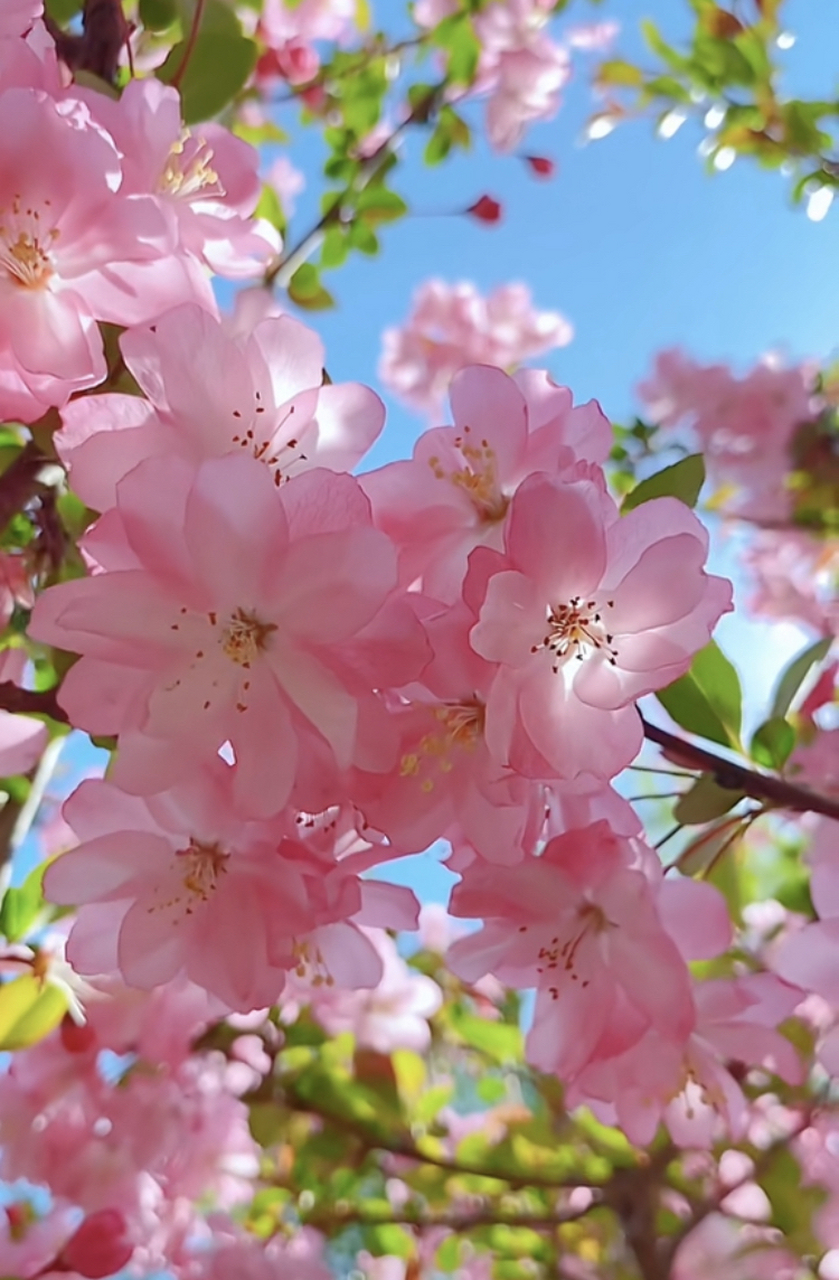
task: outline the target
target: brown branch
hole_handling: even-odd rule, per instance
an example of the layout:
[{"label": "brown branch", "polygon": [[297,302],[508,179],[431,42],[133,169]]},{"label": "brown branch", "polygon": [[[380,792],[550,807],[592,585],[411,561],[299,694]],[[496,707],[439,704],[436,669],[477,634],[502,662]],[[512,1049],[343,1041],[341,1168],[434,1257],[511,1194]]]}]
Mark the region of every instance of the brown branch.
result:
[{"label": "brown branch", "polygon": [[321,1231],[338,1230],[347,1225],[373,1226],[388,1225],[405,1225],[423,1229],[444,1227],[456,1232],[467,1231],[484,1225],[500,1225],[538,1229],[556,1228],[578,1220],[599,1206],[596,1201],[583,1209],[549,1213],[527,1212],[505,1212],[489,1206],[470,1212],[426,1215],[397,1212],[386,1215],[371,1214],[358,1207],[350,1207],[345,1210],[336,1207],[320,1211],[316,1208],[300,1216],[304,1225],[314,1227]]},{"label": "brown branch", "polygon": [[46,20],[48,28],[55,41],[58,57],[73,71],[86,71],[113,85],[116,81],[121,51],[128,41],[131,29],[125,17],[120,0],[85,0],[83,15],[83,34],[76,35],[63,31],[48,15]]},{"label": "brown branch", "polygon": [[583,1187],[599,1191],[603,1185],[575,1175],[566,1177],[547,1177],[521,1170],[516,1171],[492,1169],[477,1164],[463,1163],[445,1156],[424,1152],[413,1143],[394,1138],[389,1140],[378,1133],[368,1131],[364,1126],[322,1107],[298,1094],[291,1082],[283,1081],[282,1087],[286,1104],[296,1111],[316,1116],[353,1136],[370,1151],[377,1151],[435,1167],[454,1175],[483,1177],[506,1183],[515,1190],[530,1187],[553,1190]]},{"label": "brown branch", "polygon": [[45,715],[60,723],[70,723],[67,715],[57,702],[55,689],[40,691],[22,689],[11,681],[1,681],[0,686],[0,709],[15,714],[30,714]]},{"label": "brown branch", "polygon": [[48,491],[52,486],[45,478],[45,467],[55,467],[56,463],[45,455],[33,441],[29,441],[4,473],[0,477],[0,532],[4,531],[12,518],[27,506],[32,499]]},{"label": "brown branch", "polygon": [[648,722],[642,717],[645,738],[666,750],[670,758],[695,770],[710,774],[718,785],[728,790],[741,792],[774,808],[781,808],[797,812],[815,812],[839,821],[839,800],[821,795],[774,775],[765,774],[727,760],[672,733]]}]

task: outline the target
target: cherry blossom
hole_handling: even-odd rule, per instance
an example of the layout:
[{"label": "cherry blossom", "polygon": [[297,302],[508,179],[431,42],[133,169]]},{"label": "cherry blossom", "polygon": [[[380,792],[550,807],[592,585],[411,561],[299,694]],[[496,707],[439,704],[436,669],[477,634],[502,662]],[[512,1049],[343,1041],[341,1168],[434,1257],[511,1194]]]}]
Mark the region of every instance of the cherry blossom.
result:
[{"label": "cherry blossom", "polygon": [[552,348],[567,345],[574,333],[569,323],[558,312],[539,312],[534,309],[527,286],[519,284],[501,286],[483,298],[473,284],[465,282],[450,285],[438,279],[425,282],[415,293],[412,312],[403,327],[387,329],[383,335],[383,349],[378,372],[383,384],[413,407],[432,416],[439,411],[453,374],[468,364],[483,363],[509,369]]},{"label": "cherry blossom", "polygon": [[24,35],[32,25],[43,13],[43,0],[7,0],[3,7],[0,17],[0,38],[5,38]]},{"label": "cherry blossom", "polygon": [[[86,100],[97,120],[105,127],[123,157],[122,194],[151,197],[174,225],[181,258],[188,255],[222,275],[247,278],[258,274],[279,248],[279,239],[269,223],[251,218],[260,194],[257,151],[223,127],[210,121],[190,129],[182,125],[179,94],[153,77],[130,80],[117,102],[100,93],[88,93]],[[205,295],[208,290],[199,272],[189,270],[193,292]]]},{"label": "cherry blossom", "polygon": [[668,684],[687,669],[693,654],[704,646],[721,614],[731,608],[731,584],[704,572],[708,534],[687,507],[672,498],[655,499],[621,517],[601,486],[591,479],[568,482],[537,474],[522,482],[511,502],[506,531],[506,554],[480,549],[472,554],[464,595],[477,617],[470,640],[477,653],[499,666],[486,702],[486,738],[496,758],[528,776],[572,779],[582,771],[607,780],[629,764],[641,745],[641,723],[632,704],[640,696]]}]

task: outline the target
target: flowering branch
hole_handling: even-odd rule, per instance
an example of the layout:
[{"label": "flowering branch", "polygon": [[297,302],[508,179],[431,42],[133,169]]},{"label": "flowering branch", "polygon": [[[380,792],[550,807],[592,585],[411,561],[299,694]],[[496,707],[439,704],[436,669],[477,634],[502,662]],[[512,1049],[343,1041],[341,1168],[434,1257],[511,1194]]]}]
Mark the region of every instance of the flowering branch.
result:
[{"label": "flowering branch", "polygon": [[304,263],[320,244],[326,228],[340,220],[349,200],[360,193],[374,178],[384,165],[396,140],[411,126],[418,123],[426,123],[436,106],[445,87],[444,83],[434,87],[416,103],[406,117],[364,162],[358,173],[318,220],[287,253],[278,256],[264,274],[264,283],[268,288],[277,283],[284,287],[300,265]]},{"label": "flowering branch", "polygon": [[779,777],[768,775],[727,760],[672,733],[648,722],[642,718],[645,739],[665,749],[673,759],[698,771],[709,773],[722,788],[739,791],[774,808],[782,808],[798,812],[814,812],[839,821],[839,801],[816,793]]}]

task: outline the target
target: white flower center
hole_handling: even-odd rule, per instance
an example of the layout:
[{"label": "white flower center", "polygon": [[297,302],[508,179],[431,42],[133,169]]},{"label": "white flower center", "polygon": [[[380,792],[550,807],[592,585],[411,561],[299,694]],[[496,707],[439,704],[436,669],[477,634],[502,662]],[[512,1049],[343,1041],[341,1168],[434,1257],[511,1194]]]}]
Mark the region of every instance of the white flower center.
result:
[{"label": "white flower center", "polygon": [[440,725],[440,729],[427,734],[421,738],[414,751],[404,754],[400,763],[401,777],[418,777],[422,789],[428,793],[434,789],[434,778],[428,775],[429,766],[434,765],[440,773],[447,774],[453,770],[452,754],[457,750],[471,752],[483,734],[485,718],[485,706],[477,699],[468,701],[441,704],[434,709],[434,716]]},{"label": "white flower center", "polygon": [[[189,199],[203,193],[221,196],[225,194],[220,185],[218,173],[212,168],[213,150],[204,139],[194,139],[188,128],[171,147],[167,161],[158,181],[158,192],[185,199]],[[211,194],[207,189],[212,187],[216,189]]]},{"label": "white flower center", "polygon": [[[51,247],[60,234],[57,227],[48,228],[42,224],[41,211],[35,208],[21,206],[20,196],[13,199],[11,207],[0,210],[0,265],[15,284],[28,289],[40,289],[45,287],[54,273],[54,268],[51,255]],[[44,200],[44,204],[47,208],[50,202]]]},{"label": "white flower center", "polygon": [[602,652],[612,666],[616,665],[617,652],[613,645],[613,635],[607,631],[602,609],[613,607],[614,601],[607,601],[604,606],[598,606],[598,601],[577,596],[566,603],[547,606],[547,631],[541,642],[530,647],[532,654],[544,649],[553,655],[553,672],[558,673],[570,657],[582,661],[591,653]]},{"label": "white flower center", "polygon": [[192,838],[187,849],[177,851],[176,857],[183,860],[183,884],[188,891],[202,901],[207,901],[211,893],[217,888],[220,876],[226,873],[225,863],[230,855],[219,848],[217,843],[205,844]]},{"label": "white flower center", "polygon": [[429,459],[429,465],[437,479],[446,480],[466,494],[481,519],[485,523],[495,523],[504,519],[509,505],[509,499],[502,491],[498,480],[496,455],[486,439],[481,440],[479,445],[471,440],[471,427],[465,426],[463,435],[456,437],[454,443],[464,462],[462,467],[447,472],[436,456]]}]

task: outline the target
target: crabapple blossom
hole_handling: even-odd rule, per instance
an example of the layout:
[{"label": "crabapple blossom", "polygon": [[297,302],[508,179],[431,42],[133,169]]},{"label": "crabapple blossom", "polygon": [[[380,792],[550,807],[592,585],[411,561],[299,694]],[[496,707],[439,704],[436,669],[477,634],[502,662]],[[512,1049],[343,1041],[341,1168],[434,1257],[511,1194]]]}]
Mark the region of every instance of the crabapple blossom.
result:
[{"label": "crabapple blossom", "polygon": [[591,479],[565,481],[541,473],[526,478],[513,496],[506,525],[504,554],[481,547],[472,554],[463,595],[476,617],[470,643],[480,655],[498,666],[486,703],[486,737],[491,753],[526,776],[572,779],[583,771],[606,780],[630,763],[642,743],[641,723],[632,704],[639,696],[665,686],[688,669],[692,655],[707,643],[714,625],[731,606],[731,583],[705,573],[708,533],[688,508],[671,497],[652,500],[622,517],[601,484]]},{"label": "crabapple blossom", "polygon": [[502,285],[484,298],[472,283],[462,282],[452,285],[441,280],[428,280],[414,294],[412,313],[403,326],[385,330],[378,374],[384,386],[415,408],[431,417],[439,412],[452,377],[466,365],[480,363],[509,369],[554,347],[567,345],[574,333],[569,323],[558,312],[538,312],[533,307],[529,289],[523,284]]},{"label": "crabapple blossom", "polygon": [[[22,774],[34,768],[43,753],[49,739],[47,727],[42,721],[25,715],[17,715],[0,710],[0,777]],[[22,684],[27,666],[26,650],[10,648],[0,652],[0,681],[10,681],[16,684]]]},{"label": "crabapple blossom", "polygon": [[24,35],[43,13],[43,0],[6,0],[0,12],[0,38],[6,38]]},{"label": "crabapple blossom", "polygon": [[85,98],[95,118],[107,131],[123,158],[120,194],[144,196],[153,199],[172,224],[181,262],[186,264],[195,294],[211,297],[208,287],[192,264],[204,263],[220,275],[247,278],[258,274],[280,247],[277,234],[268,223],[251,218],[259,198],[258,155],[255,149],[218,124],[207,122],[190,129],[183,126],[178,91],[153,77],[130,80],[117,102],[100,93],[89,92]]},{"label": "crabapple blossom", "polygon": [[[400,957],[393,941],[384,931],[367,929],[363,932],[375,948],[382,962],[382,976],[374,988],[342,990],[335,986],[321,986],[312,990],[312,1011],[317,1021],[333,1036],[351,1030],[358,1046],[372,1049],[383,1055],[401,1047],[423,1054],[430,1046],[430,1031],[427,1019],[440,1009],[442,1002],[442,991],[431,979],[410,969]],[[292,983],[292,992],[298,989]]]},{"label": "crabapple blossom", "polygon": [[680,1245],[673,1260],[672,1280],[705,1280],[712,1275],[719,1280],[798,1280],[801,1274],[799,1262],[790,1251],[782,1247],[775,1233],[756,1226],[740,1224],[720,1213],[711,1213],[692,1230]]},{"label": "crabapple blossom", "polygon": [[[57,102],[34,90],[13,87],[0,94],[0,358],[0,415],[30,422],[50,406],[64,404],[72,392],[95,385],[106,373],[97,319],[123,324],[139,318],[130,279],[132,264],[166,256],[171,247],[171,231],[151,197],[123,198],[118,190],[122,176],[119,152],[82,102],[69,98]],[[152,290],[143,298],[140,309],[149,314],[156,308]]]},{"label": "crabapple blossom", "polygon": [[122,358],[146,398],[116,394],[87,396],[65,406],[62,430],[56,434],[56,448],[71,473],[74,490],[95,510],[104,511],[116,503],[116,483],[142,459],[178,455],[197,461],[230,453],[249,454],[263,463],[277,483],[317,465],[340,471],[352,469],[377,437],[384,423],[384,407],[373,391],[357,383],[322,386],[324,349],[315,332],[288,316],[261,318],[241,336],[232,336],[220,321],[195,304],[186,304],[163,314],[148,326],[131,328],[121,339]]},{"label": "crabapple blossom", "polygon": [[400,574],[406,585],[421,580],[426,593],[447,603],[458,599],[470,552],[479,545],[502,549],[511,498],[522,481],[533,472],[569,473],[578,460],[600,464],[607,458],[611,437],[610,426],[596,402],[574,406],[570,390],[556,385],[543,371],[523,370],[512,379],[497,368],[477,365],[463,368],[452,380],[450,394],[454,426],[433,428],[420,435],[412,460],[391,463],[362,477],[362,484],[372,502],[376,521],[400,548]]},{"label": "crabapple blossom", "polygon": [[234,801],[255,817],[279,812],[318,742],[334,767],[389,768],[391,750],[385,712],[373,689],[404,685],[426,665],[430,651],[415,613],[397,588],[395,551],[385,535],[373,528],[368,502],[355,479],[319,469],[304,473],[278,489],[263,463],[241,453],[203,462],[197,469],[178,457],[150,457],[119,481],[113,519],[103,518],[96,550],[108,571],[58,586],[40,596],[29,629],[33,636],[84,654],[60,692],[73,721],[91,731],[122,734],[114,778],[139,794],[151,793],[182,777],[230,743],[236,760]]},{"label": "crabapple blossom", "polygon": [[744,378],[738,380],[724,365],[700,366],[675,348],[658,354],[653,376],[637,388],[654,421],[668,428],[687,421],[700,443],[712,477],[724,490],[734,488],[734,499],[729,505],[734,514],[759,521],[787,519],[790,495],[783,480],[791,465],[791,448],[797,428],[816,417],[813,387],[814,369],[803,366],[784,369],[776,358],[767,357]]},{"label": "crabapple blossom", "polygon": [[450,909],[455,916],[483,918],[483,928],[452,944],[446,958],[453,971],[468,982],[490,973],[509,985],[537,989],[534,1023],[527,1040],[527,1057],[539,1069],[556,1073],[565,1082],[573,1081],[591,1061],[616,1057],[653,1030],[678,1047],[683,1045],[696,1023],[688,969],[659,917],[656,887],[638,865],[632,845],[613,834],[604,820],[584,830],[571,831],[550,841],[541,855],[506,869],[479,865],[453,890]]},{"label": "crabapple blossom", "polygon": [[383,969],[374,947],[350,920],[364,911],[366,893],[374,895],[379,911],[392,903],[391,922],[400,925],[407,902],[409,916],[418,909],[409,891],[359,880],[352,858],[330,862],[307,844],[288,837],[287,821],[243,822],[232,808],[232,768],[217,760],[181,787],[146,799],[130,796],[102,779],[83,782],[65,805],[65,816],[82,841],[49,866],[44,891],[53,901],[82,905],[68,940],[68,956],[81,974],[120,972],[127,985],[149,990],[183,975],[215,996],[229,1010],[247,1012],[273,1004],[280,994],[288,971],[310,972],[319,984],[337,974],[350,985],[376,986]]},{"label": "crabapple blossom", "polygon": [[[660,1122],[664,1121],[675,1144],[688,1148],[709,1148],[723,1132],[736,1141],[745,1134],[750,1110],[736,1073],[749,1066],[767,1068],[791,1084],[799,1084],[803,1077],[801,1062],[792,1044],[775,1027],[795,1009],[801,998],[796,990],[766,972],[735,979],[718,979],[696,984],[693,993],[696,1010],[696,1028],[681,1047],[655,1032],[648,1034],[622,1054],[610,1060],[593,1062],[577,1079],[569,1092],[570,1105],[589,1105],[604,1123],[617,1124],[630,1140],[643,1146],[651,1142]],[[690,928],[691,916],[685,912],[680,919]]]}]

